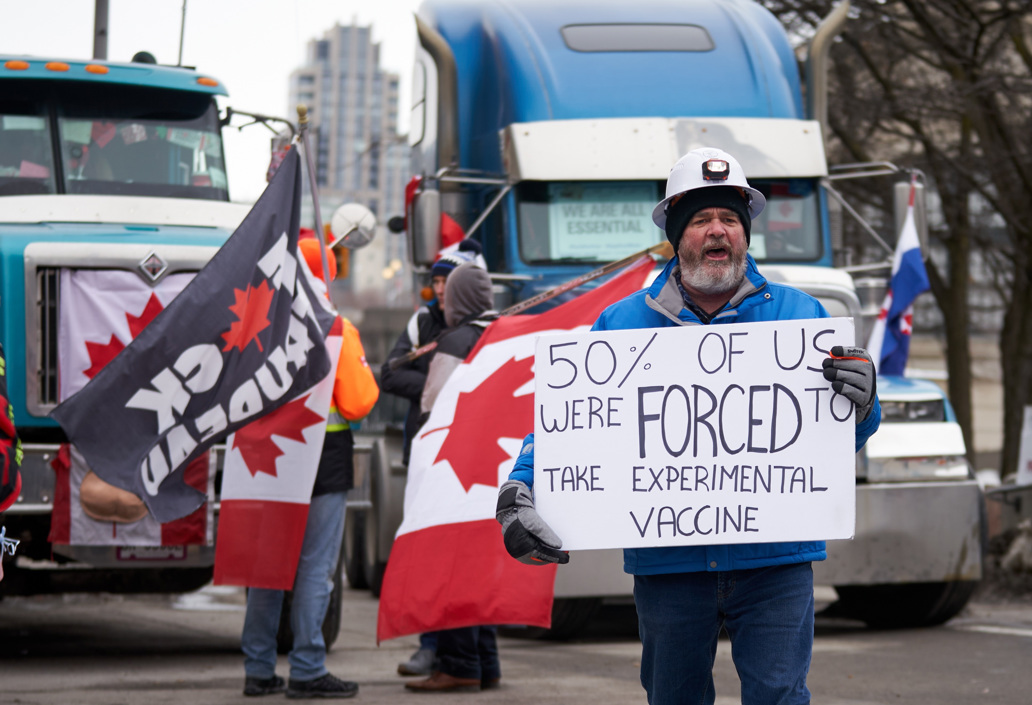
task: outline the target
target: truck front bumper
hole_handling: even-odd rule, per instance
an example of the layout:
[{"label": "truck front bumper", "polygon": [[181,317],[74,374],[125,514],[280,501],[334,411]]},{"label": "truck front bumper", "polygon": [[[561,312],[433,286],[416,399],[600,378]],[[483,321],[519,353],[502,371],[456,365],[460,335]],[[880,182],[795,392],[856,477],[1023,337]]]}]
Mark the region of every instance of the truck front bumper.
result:
[{"label": "truck front bumper", "polygon": [[983,496],[975,479],[962,481],[864,484],[856,486],[856,533],[852,540],[829,541],[827,545],[828,560],[813,564],[815,584],[825,585],[858,585],[979,580],[982,575],[983,540]]},{"label": "truck front bumper", "polygon": [[[18,550],[15,558],[19,566],[29,570],[44,571],[81,569],[85,567],[100,568],[210,568],[214,563],[214,545],[131,546],[87,545],[49,545],[46,533],[53,510],[55,487],[55,474],[51,466],[60,449],[58,444],[23,444],[22,489],[17,500],[5,514],[10,536],[28,542]],[[217,472],[221,469],[224,452],[224,446],[214,446],[212,459]],[[76,562],[42,559],[46,554],[53,554]],[[218,502],[213,505],[213,520],[217,525]],[[26,555],[33,553],[38,556],[35,560]],[[213,526],[210,533],[213,537],[217,527]],[[30,550],[30,544],[36,544],[35,550]],[[46,542],[46,551],[40,548]]]}]

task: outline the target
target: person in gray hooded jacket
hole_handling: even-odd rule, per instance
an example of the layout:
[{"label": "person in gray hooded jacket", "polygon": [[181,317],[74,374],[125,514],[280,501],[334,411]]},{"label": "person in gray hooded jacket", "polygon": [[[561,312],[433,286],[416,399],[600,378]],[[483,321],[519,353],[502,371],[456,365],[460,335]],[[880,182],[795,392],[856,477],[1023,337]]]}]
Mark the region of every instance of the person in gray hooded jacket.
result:
[{"label": "person in gray hooded jacket", "polygon": [[447,328],[441,335],[427,374],[421,401],[421,421],[425,421],[441,389],[451,374],[472,350],[486,327],[498,314],[490,308],[493,302],[490,278],[487,272],[473,263],[465,263],[456,268],[448,278],[445,287],[444,315]]}]

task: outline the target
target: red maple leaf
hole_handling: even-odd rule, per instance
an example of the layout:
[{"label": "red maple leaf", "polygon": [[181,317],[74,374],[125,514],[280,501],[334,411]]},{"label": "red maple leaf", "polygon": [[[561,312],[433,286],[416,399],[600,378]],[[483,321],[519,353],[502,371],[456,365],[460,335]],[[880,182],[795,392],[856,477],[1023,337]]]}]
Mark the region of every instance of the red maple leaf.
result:
[{"label": "red maple leaf", "polygon": [[257,287],[248,286],[246,291],[234,289],[235,303],[228,308],[240,319],[231,325],[230,329],[222,336],[226,342],[223,352],[236,347],[242,352],[253,339],[258,347],[259,351],[263,350],[261,342],[257,337],[260,332],[270,325],[268,314],[274,292],[269,286],[266,279]]},{"label": "red maple leaf", "polygon": [[[85,343],[91,366],[83,372],[90,380],[107,364],[113,359],[125,348],[125,344],[113,334],[107,344],[87,341]],[[164,308],[157,296],[152,293],[140,315],[136,316],[126,312],[125,316],[130,330],[130,340],[134,339]]]},{"label": "red maple leaf", "polygon": [[88,341],[85,343],[91,366],[82,373],[91,380],[101,369],[118,355],[126,346],[113,334],[107,344]]},{"label": "red maple leaf", "polygon": [[233,447],[239,450],[253,478],[259,471],[276,477],[276,459],[285,453],[273,440],[273,435],[296,441],[304,442],[303,430],[311,426],[325,422],[324,418],[306,407],[307,395],[284,404],[274,411],[251,422],[236,432]]},{"label": "red maple leaf", "polygon": [[163,310],[163,306],[156,295],[152,293],[147,302],[146,306],[139,316],[133,316],[126,312],[126,318],[129,325],[131,338],[135,339],[144,328]]},{"label": "red maple leaf", "polygon": [[533,429],[533,393],[514,397],[514,392],[533,378],[532,368],[534,357],[516,361],[512,357],[473,390],[459,394],[451,428],[433,463],[447,459],[466,492],[475,484],[498,487],[498,466],[510,456],[497,444],[500,438],[522,438]]}]

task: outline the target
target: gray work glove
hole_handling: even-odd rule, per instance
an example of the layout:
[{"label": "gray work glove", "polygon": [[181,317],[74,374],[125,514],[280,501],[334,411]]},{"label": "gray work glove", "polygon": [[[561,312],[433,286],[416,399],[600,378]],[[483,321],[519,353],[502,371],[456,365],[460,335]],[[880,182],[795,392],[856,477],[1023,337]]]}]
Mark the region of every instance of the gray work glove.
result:
[{"label": "gray work glove", "polygon": [[833,390],[853,402],[856,408],[856,424],[864,421],[872,410],[876,395],[876,373],[872,359],[864,348],[835,346],[830,350],[830,357],[823,361],[823,375],[826,380],[831,381]]},{"label": "gray work glove", "polygon": [[523,482],[516,480],[510,480],[500,485],[495,517],[502,527],[505,547],[509,554],[521,562],[530,565],[540,565],[550,563],[567,564],[569,559],[568,553],[561,551],[562,541],[536,512],[530,488]]}]

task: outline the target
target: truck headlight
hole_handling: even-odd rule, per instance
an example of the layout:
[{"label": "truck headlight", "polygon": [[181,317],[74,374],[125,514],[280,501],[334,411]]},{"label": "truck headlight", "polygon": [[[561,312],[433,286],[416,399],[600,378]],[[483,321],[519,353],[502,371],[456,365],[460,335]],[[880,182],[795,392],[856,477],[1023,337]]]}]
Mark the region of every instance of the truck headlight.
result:
[{"label": "truck headlight", "polygon": [[947,456],[933,456],[931,457],[885,458],[869,461],[866,471],[866,479],[868,483],[961,480],[968,479],[971,475],[965,457]]},{"label": "truck headlight", "polygon": [[[864,477],[868,483],[885,482],[895,482],[963,480],[971,476],[965,453],[966,449],[960,425],[954,422],[910,420],[906,422],[883,421],[878,430],[868,440],[865,448],[867,459],[865,473],[857,477]],[[902,402],[907,405],[923,404],[927,402]]]},{"label": "truck headlight", "polygon": [[882,415],[882,420],[886,422],[912,422],[945,421],[945,406],[943,400],[938,400],[914,401],[881,401]]}]

